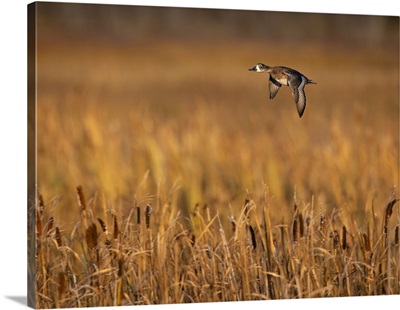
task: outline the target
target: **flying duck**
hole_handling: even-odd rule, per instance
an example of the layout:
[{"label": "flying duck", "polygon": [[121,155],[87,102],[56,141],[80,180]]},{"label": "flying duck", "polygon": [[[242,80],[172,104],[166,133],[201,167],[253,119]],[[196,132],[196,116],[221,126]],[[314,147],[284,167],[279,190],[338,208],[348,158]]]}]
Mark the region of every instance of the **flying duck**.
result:
[{"label": "flying duck", "polygon": [[294,100],[296,104],[299,116],[302,117],[306,106],[306,96],[304,90],[305,84],[317,84],[299,72],[293,69],[283,66],[279,66],[271,67],[261,63],[257,63],[254,67],[248,69],[249,71],[260,72],[260,73],[265,72],[270,73],[269,82],[270,99],[274,98],[282,85],[286,85],[291,89]]}]

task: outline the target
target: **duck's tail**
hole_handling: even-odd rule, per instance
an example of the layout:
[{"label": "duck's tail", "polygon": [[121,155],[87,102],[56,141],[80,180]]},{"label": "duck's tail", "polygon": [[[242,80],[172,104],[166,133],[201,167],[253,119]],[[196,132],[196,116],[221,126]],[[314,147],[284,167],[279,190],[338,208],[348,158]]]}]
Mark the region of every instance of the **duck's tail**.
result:
[{"label": "duck's tail", "polygon": [[311,80],[308,80],[307,83],[312,84],[317,84],[317,83]]}]

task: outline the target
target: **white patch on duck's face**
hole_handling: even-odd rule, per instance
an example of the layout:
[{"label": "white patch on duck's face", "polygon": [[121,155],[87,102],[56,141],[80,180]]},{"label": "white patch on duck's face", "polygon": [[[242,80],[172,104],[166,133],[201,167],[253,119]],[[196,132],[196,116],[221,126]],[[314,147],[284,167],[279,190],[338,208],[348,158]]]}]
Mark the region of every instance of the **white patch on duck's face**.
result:
[{"label": "white patch on duck's face", "polygon": [[264,72],[268,69],[264,66],[266,65],[260,64],[257,64],[254,68],[256,73],[257,72]]},{"label": "white patch on duck's face", "polygon": [[256,72],[262,72],[266,70],[262,68],[264,67],[260,64],[257,64],[256,67]]}]

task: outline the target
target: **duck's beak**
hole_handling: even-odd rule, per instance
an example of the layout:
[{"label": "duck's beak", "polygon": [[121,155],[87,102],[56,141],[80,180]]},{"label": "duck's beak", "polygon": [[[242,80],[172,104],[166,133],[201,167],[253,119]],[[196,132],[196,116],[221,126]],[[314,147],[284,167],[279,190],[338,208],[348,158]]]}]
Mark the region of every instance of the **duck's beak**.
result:
[{"label": "duck's beak", "polygon": [[248,71],[257,71],[257,70],[256,66],[253,67],[248,69]]}]

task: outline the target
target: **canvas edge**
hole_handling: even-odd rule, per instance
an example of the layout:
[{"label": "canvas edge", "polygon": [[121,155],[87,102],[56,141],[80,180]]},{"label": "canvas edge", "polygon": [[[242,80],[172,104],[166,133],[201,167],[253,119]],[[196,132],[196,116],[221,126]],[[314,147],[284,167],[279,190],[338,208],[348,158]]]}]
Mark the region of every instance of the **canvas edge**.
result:
[{"label": "canvas edge", "polygon": [[36,308],[36,269],[37,265],[36,258],[36,251],[37,247],[36,240],[36,215],[35,208],[37,199],[36,182],[36,68],[36,25],[37,1],[27,5],[27,61],[28,65],[27,80],[27,149],[27,198],[27,275],[27,307]]}]

